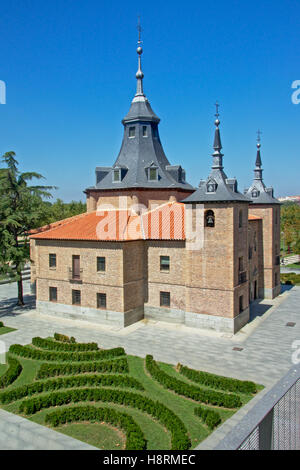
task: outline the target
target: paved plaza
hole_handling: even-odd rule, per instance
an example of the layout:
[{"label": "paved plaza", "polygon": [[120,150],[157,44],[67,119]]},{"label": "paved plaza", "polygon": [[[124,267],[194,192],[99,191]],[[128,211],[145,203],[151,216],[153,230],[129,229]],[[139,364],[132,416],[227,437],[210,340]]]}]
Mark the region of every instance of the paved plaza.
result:
[{"label": "paved plaza", "polygon": [[[235,335],[220,333],[207,330],[199,330],[180,325],[149,321],[141,321],[124,329],[115,329],[85,322],[41,315],[36,313],[34,306],[34,298],[29,293],[29,282],[24,282],[24,289],[27,306],[23,309],[15,307],[16,301],[16,284],[8,284],[0,286],[0,317],[4,324],[18,330],[1,336],[0,340],[5,342],[6,351],[12,343],[28,344],[34,336],[48,337],[57,332],[73,336],[80,342],[96,341],[103,348],[123,346],[128,354],[137,355],[144,358],[146,354],[152,354],[155,359],[173,364],[181,363],[197,369],[246,380],[253,380],[266,386],[264,393],[292,367],[293,342],[300,339],[300,287],[287,288],[280,296],[273,300],[266,300],[252,304],[251,321]],[[213,443],[223,436],[254,404],[261,397],[257,396],[215,432],[207,441]],[[296,324],[293,326],[287,326],[288,321]],[[204,442],[198,447],[206,448]],[[67,443],[65,448],[72,448],[72,442],[69,447]],[[1,413],[0,421],[5,417]]]}]

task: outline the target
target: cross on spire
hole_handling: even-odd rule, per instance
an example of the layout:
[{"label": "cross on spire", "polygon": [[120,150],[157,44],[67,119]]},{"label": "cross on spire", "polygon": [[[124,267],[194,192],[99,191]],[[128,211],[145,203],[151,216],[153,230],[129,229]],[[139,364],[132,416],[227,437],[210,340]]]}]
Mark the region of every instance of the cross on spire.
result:
[{"label": "cross on spire", "polygon": [[219,115],[219,111],[218,113],[220,104],[216,101],[215,105],[216,107],[216,114],[215,115],[218,119]]},{"label": "cross on spire", "polygon": [[141,34],[142,30],[140,22],[140,14],[138,17],[137,31],[138,29],[138,44],[140,45],[142,43],[141,38]]},{"label": "cross on spire", "polygon": [[262,133],[259,128],[257,131],[257,142],[260,143],[261,139],[261,137],[260,137]]}]

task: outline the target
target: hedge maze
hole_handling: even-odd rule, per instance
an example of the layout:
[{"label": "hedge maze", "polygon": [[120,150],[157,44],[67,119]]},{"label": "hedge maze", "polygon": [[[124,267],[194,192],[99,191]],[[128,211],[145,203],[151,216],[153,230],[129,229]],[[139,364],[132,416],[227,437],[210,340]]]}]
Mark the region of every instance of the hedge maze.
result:
[{"label": "hedge maze", "polygon": [[[33,338],[31,346],[12,345],[7,356],[8,367],[0,379],[0,406],[7,410],[24,416],[29,419],[54,428],[72,436],[74,423],[82,423],[80,439],[89,443],[86,432],[92,424],[108,425],[122,436],[121,448],[129,450],[161,449],[185,450],[194,447],[219,425],[252,397],[259,389],[253,382],[232,379],[194,370],[180,364],[176,367],[156,362],[150,354],[144,359],[133,356],[127,356],[123,348],[100,349],[96,343],[77,343],[75,339],[56,333],[53,338]],[[97,433],[93,443],[101,447],[102,437],[97,443]],[[108,450],[110,444],[103,444]]]}]

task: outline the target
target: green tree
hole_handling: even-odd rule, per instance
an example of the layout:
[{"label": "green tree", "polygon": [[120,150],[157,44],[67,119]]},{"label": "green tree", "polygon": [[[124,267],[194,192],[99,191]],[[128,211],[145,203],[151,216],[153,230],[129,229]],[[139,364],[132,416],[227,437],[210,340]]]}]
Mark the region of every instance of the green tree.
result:
[{"label": "green tree", "polygon": [[6,167],[0,169],[0,273],[7,275],[11,278],[16,280],[18,284],[18,305],[24,305],[23,295],[22,270],[29,257],[29,249],[27,233],[31,229],[38,226],[43,217],[44,204],[42,198],[48,198],[52,196],[49,191],[55,187],[38,185],[32,186],[27,183],[33,179],[41,180],[43,176],[35,172],[29,172],[21,173],[18,169],[18,163],[13,152],[8,152],[3,155],[2,160]]},{"label": "green tree", "polygon": [[289,202],[282,205],[281,210],[281,226],[282,238],[284,242],[285,247],[292,247],[297,241],[300,237],[300,206],[295,203]]}]

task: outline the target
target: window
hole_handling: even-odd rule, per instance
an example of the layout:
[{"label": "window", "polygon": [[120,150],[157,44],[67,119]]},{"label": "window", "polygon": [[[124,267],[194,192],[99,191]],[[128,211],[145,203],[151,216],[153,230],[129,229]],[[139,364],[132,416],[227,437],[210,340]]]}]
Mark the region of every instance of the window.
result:
[{"label": "window", "polygon": [[149,180],[152,181],[156,181],[157,179],[157,168],[150,168],[149,171]]},{"label": "window", "polygon": [[82,271],[80,267],[80,255],[72,255],[72,279],[75,280],[80,280],[81,278],[81,271]]},{"label": "window", "polygon": [[97,308],[104,309],[106,309],[106,294],[104,293],[97,293]]},{"label": "window", "polygon": [[147,126],[143,126],[142,131],[142,133],[143,137],[147,137]]},{"label": "window", "polygon": [[56,254],[49,254],[49,267],[52,268],[56,268]]},{"label": "window", "polygon": [[170,257],[168,256],[160,256],[160,270],[163,271],[169,271],[170,269]]},{"label": "window", "polygon": [[249,255],[248,256],[249,260],[252,259],[252,248],[253,247],[249,246]]},{"label": "window", "polygon": [[239,296],[239,312],[240,314],[243,310],[243,295]]},{"label": "window", "polygon": [[241,209],[239,212],[239,228],[242,228],[243,224],[243,212]]},{"label": "window", "polygon": [[56,302],[57,300],[57,288],[55,287],[49,287],[49,301]]},{"label": "window", "polygon": [[115,169],[113,172],[113,181],[116,182],[120,182],[121,179],[120,174],[120,169]]},{"label": "window", "polygon": [[166,307],[170,307],[170,292],[165,292],[161,291],[160,294],[160,306]]},{"label": "window", "polygon": [[100,272],[104,272],[106,269],[106,261],[105,257],[97,257],[97,271]]},{"label": "window", "polygon": [[131,138],[135,137],[135,127],[129,127],[129,138]]},{"label": "window", "polygon": [[243,257],[239,257],[239,272],[243,271],[244,270],[243,261]]},{"label": "window", "polygon": [[205,213],[205,226],[208,227],[214,227],[215,225],[215,219],[214,212],[211,210],[207,210]]},{"label": "window", "polygon": [[81,291],[79,290],[72,290],[72,304],[75,305],[81,305]]}]

